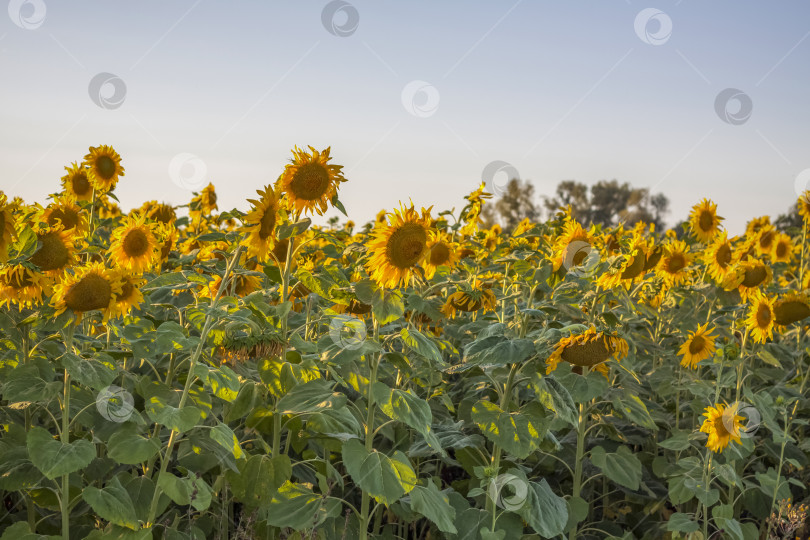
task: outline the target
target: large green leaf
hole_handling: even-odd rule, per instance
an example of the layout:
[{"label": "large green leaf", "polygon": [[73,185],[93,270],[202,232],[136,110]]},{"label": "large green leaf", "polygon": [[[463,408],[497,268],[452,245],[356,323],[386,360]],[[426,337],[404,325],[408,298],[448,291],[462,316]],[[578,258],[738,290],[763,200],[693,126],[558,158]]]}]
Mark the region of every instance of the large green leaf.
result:
[{"label": "large green leaf", "polygon": [[263,506],[269,504],[277,489],[290,479],[292,472],[290,458],[283,453],[274,458],[264,455],[255,455],[244,461],[237,462],[238,472],[227,470],[226,477],[236,498],[241,502],[250,506]]},{"label": "large green leaf", "polygon": [[602,446],[597,446],[591,452],[590,458],[593,463],[602,470],[609,479],[623,486],[636,491],[639,487],[642,474],[642,467],[641,463],[638,459],[627,447],[623,446],[618,447],[617,452],[608,454]]},{"label": "large green leaf", "polygon": [[448,496],[441,492],[433,482],[427,481],[427,487],[416,485],[410,494],[410,504],[412,510],[426,517],[438,526],[439,530],[445,533],[457,533],[457,530],[453,523],[455,516],[455,509],[450,505]]},{"label": "large green leaf", "polygon": [[37,534],[32,532],[27,521],[18,521],[5,529],[0,537],[0,540],[60,540],[63,538],[61,535],[55,536]]},{"label": "large green leaf", "polygon": [[411,392],[397,389],[392,389],[380,382],[375,382],[372,387],[374,398],[380,409],[391,418],[402,422],[419,432],[433,449],[445,455],[440,442],[432,429],[433,419],[432,412],[428,403]]},{"label": "large green leaf", "polygon": [[298,414],[319,412],[325,409],[343,407],[346,403],[347,399],[344,394],[332,391],[330,383],[323,379],[316,379],[296,386],[280,399],[277,405],[277,411],[284,414]]},{"label": "large green leaf", "polygon": [[121,484],[117,477],[113,477],[104,488],[100,489],[92,486],[86,487],[82,493],[82,497],[93,509],[98,516],[112,523],[135,530],[140,528],[133,504],[128,493]]},{"label": "large green leaf", "polygon": [[317,527],[328,518],[337,516],[341,509],[341,502],[336,499],[327,499],[315,493],[308,487],[302,484],[288,482],[280,487],[267,508],[265,515],[268,523],[277,527],[288,527],[298,531]]},{"label": "large green leaf", "polygon": [[503,365],[522,362],[533,356],[535,352],[534,343],[527,339],[508,339],[501,336],[491,336],[471,342],[464,350],[464,358],[465,362],[478,365]]},{"label": "large green leaf", "polygon": [[625,419],[652,430],[657,431],[658,427],[652,419],[648,410],[645,404],[638,396],[625,392],[623,396],[614,395],[611,401],[616,412]]},{"label": "large green leaf", "polygon": [[119,463],[132,465],[145,462],[157,453],[160,449],[159,443],[153,439],[144,437],[138,433],[137,425],[127,423],[120,427],[116,432],[111,435],[107,445],[107,450],[108,456]]},{"label": "large green leaf", "polygon": [[538,399],[544,406],[555,413],[561,418],[576,428],[578,424],[578,412],[572,397],[566,388],[558,381],[552,377],[540,377],[538,374],[533,380],[533,385]]},{"label": "large green leaf", "polygon": [[547,538],[554,538],[562,533],[568,521],[568,510],[565,499],[556,495],[551,489],[546,480],[542,479],[539,483],[535,482],[529,482],[527,502],[517,511],[529,525],[540,535]]},{"label": "large green leaf", "polygon": [[486,437],[509,453],[519,458],[524,459],[536,449],[544,438],[552,419],[547,415],[543,406],[536,402],[530,403],[517,412],[509,413],[502,410],[492,402],[480,400],[472,408],[472,419],[479,427]]},{"label": "large green leaf", "polygon": [[414,350],[420,355],[428,359],[435,367],[444,368],[446,364],[436,344],[427,336],[412,327],[408,327],[401,330],[400,334],[402,339],[408,347]]},{"label": "large green leaf", "polygon": [[379,502],[389,505],[395,502],[404,495],[413,490],[417,482],[417,477],[406,456],[398,450],[390,457],[375,450],[368,451],[360,441],[352,439],[343,443],[342,454],[344,464],[351,477],[360,487]]},{"label": "large green leaf", "polygon": [[235,459],[239,459],[244,455],[238,439],[232,429],[225,424],[221,423],[211,429],[210,436],[213,440],[232,453],[232,454]]},{"label": "large green leaf", "polygon": [[190,472],[187,477],[180,478],[168,472],[163,472],[158,478],[157,486],[173,501],[180,506],[190,505],[197,510],[202,512],[209,507],[212,499],[212,490],[204,480]]},{"label": "large green leaf", "polygon": [[73,354],[65,354],[61,359],[62,364],[70,375],[73,380],[97,390],[102,390],[111,384],[117,375],[116,371],[110,366],[98,361],[99,360],[81,358]]},{"label": "large green leaf", "polygon": [[81,439],[66,444],[59,440],[54,439],[48,431],[40,427],[33,427],[27,435],[27,446],[32,463],[48,478],[52,480],[59,477],[79,470],[87,466],[96,456],[95,446],[87,440]]},{"label": "large green leaf", "polygon": [[202,414],[201,410],[191,405],[185,405],[182,409],[178,407],[180,399],[179,393],[160,383],[154,382],[144,387],[145,411],[151,420],[179,432],[185,432],[195,427]]}]

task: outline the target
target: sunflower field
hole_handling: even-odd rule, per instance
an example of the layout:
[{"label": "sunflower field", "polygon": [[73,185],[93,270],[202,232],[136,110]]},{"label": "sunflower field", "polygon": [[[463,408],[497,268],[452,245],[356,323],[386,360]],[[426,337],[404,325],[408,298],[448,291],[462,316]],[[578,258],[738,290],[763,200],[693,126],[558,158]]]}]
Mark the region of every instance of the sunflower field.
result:
[{"label": "sunflower field", "polygon": [[316,227],[311,219],[334,207],[346,214],[337,194],[344,175],[327,150],[297,149],[277,180],[240,208],[221,212],[211,183],[181,207],[150,200],[125,215],[117,206],[114,188],[126,178],[118,152],[102,144],[66,168],[61,187],[45,207],[0,195],[0,539],[451,539],[458,540],[559,539],[807,539],[810,347],[810,274],[807,235],[810,224],[810,191],[798,198],[802,227],[781,232],[764,216],[750,220],[744,235],[730,238],[711,200],[698,201],[684,226],[661,232],[642,222],[614,228],[582,227],[565,207],[545,223],[523,221],[512,232],[485,226],[479,214],[491,196],[483,185],[465,197],[464,208],[441,212],[408,203],[361,227],[349,220]]}]

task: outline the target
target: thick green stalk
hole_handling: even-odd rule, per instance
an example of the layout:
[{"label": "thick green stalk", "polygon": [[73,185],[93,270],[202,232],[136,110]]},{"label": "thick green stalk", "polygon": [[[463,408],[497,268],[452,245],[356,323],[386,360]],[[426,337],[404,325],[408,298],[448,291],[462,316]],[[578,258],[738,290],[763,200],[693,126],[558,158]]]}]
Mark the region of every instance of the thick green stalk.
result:
[{"label": "thick green stalk", "polygon": [[[288,302],[290,294],[289,285],[294,248],[294,238],[289,238],[288,243],[286,257],[282,277],[282,303]],[[281,431],[283,419],[283,415],[278,412],[273,412],[273,430],[272,457],[279,455],[281,447]],[[286,360],[286,356],[288,348],[288,314],[282,321],[282,338],[283,342],[282,361]]]},{"label": "thick green stalk", "polygon": [[[585,404],[579,403],[579,413],[577,431],[577,441],[575,461],[575,468],[573,482],[573,488],[572,497],[580,497],[582,484],[582,476],[583,468],[582,464],[584,457],[586,426]],[[569,533],[569,540],[576,540],[577,536],[577,528],[575,525]]]},{"label": "thick green stalk", "polygon": [[[69,444],[70,412],[70,392],[71,386],[69,373],[65,370],[64,374],[62,424],[60,436],[60,440],[63,445]],[[60,504],[62,527],[62,535],[65,540],[69,539],[70,526],[69,507],[70,500],[69,487],[69,473],[61,477],[61,489]],[[72,351],[73,341],[73,336],[77,320],[75,319],[70,324],[65,341],[65,350],[67,355]]]},{"label": "thick green stalk", "polygon": [[[373,384],[376,382],[378,369],[380,361],[380,354],[369,355],[370,373],[369,382],[367,388],[367,414],[366,421],[365,446],[366,450],[370,452],[373,448],[374,428],[374,418],[375,406],[372,389]],[[362,491],[360,525],[360,540],[367,540],[368,536],[369,513],[370,497],[366,491]],[[373,334],[375,342],[379,339],[379,325],[376,316],[373,320]]]}]

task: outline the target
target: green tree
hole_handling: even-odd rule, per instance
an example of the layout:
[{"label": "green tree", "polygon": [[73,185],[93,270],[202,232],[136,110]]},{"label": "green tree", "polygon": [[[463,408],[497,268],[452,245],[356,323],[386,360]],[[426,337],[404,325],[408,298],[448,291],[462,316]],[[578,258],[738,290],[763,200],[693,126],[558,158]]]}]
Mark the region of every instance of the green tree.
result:
[{"label": "green tree", "polygon": [[[482,212],[482,218],[485,222],[492,220],[499,221],[505,230],[511,231],[525,218],[536,221],[540,216],[539,208],[534,204],[534,185],[528,181],[522,181],[518,179],[510,179],[504,191],[494,205],[485,205],[484,210],[489,206],[494,206],[494,211],[486,210]],[[495,214],[499,218],[494,220]]]}]

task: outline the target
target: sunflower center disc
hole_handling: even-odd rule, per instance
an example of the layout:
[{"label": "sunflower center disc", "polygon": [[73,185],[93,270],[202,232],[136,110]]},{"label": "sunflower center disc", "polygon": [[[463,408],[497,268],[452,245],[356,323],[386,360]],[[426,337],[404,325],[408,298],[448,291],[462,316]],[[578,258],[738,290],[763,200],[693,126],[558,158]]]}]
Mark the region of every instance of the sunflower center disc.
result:
[{"label": "sunflower center disc", "polygon": [[81,196],[85,195],[89,193],[91,188],[85,172],[79,172],[73,176],[71,180],[73,192],[77,195]]},{"label": "sunflower center disc", "polygon": [[271,206],[270,208],[266,209],[264,213],[259,221],[260,227],[259,232],[259,236],[263,241],[272,235],[274,230],[276,219],[274,210]]},{"label": "sunflower center disc", "polygon": [[742,280],[742,285],[746,287],[755,287],[759,285],[766,279],[767,275],[767,271],[765,265],[760,265],[753,268],[746,270],[743,281]]},{"label": "sunflower center disc", "polygon": [[606,345],[604,339],[597,338],[583,343],[573,343],[567,346],[561,353],[561,358],[565,361],[576,366],[585,367],[594,366],[607,360],[611,352]]},{"label": "sunflower center disc", "polygon": [[50,214],[47,221],[50,226],[56,226],[60,221],[65,229],[74,229],[78,223],[79,219],[78,213],[69,208],[55,208]]},{"label": "sunflower center disc", "polygon": [[109,305],[112,290],[109,282],[100,275],[90,274],[71,287],[65,298],[65,303],[67,307],[74,311],[81,312],[104,309]]},{"label": "sunflower center disc", "polygon": [[125,281],[122,287],[122,292],[117,295],[117,301],[120,302],[128,300],[133,294],[135,290],[134,286],[130,281]]},{"label": "sunflower center disc", "polygon": [[450,253],[449,249],[446,244],[442,243],[438,243],[431,248],[430,257],[430,264],[437,266],[444,264],[449,259]]},{"label": "sunflower center disc", "polygon": [[41,248],[31,257],[31,261],[44,271],[55,270],[63,268],[69,262],[69,252],[68,248],[63,242],[58,233],[50,232],[38,238],[42,243]]},{"label": "sunflower center disc", "polygon": [[299,167],[295,173],[290,184],[290,188],[295,197],[301,199],[309,201],[316,200],[322,197],[326,192],[329,186],[330,180],[328,171],[321,165],[317,163],[308,163]]},{"label": "sunflower center disc", "polygon": [[676,254],[671,257],[667,266],[668,273],[675,273],[681,270],[686,266],[685,262],[685,258],[680,254]]},{"label": "sunflower center disc", "polygon": [[757,324],[759,328],[763,329],[767,328],[770,324],[772,319],[771,311],[769,307],[765,305],[761,305],[758,309],[756,314],[756,318]]},{"label": "sunflower center disc", "polygon": [[389,260],[396,267],[402,269],[409,268],[415,265],[419,260],[424,251],[427,239],[425,230],[420,224],[410,223],[400,227],[393,232],[388,240],[386,252]]},{"label": "sunflower center disc", "polygon": [[127,256],[132,258],[139,257],[145,254],[149,247],[149,242],[145,233],[139,229],[134,229],[125,236],[123,243],[123,249]]},{"label": "sunflower center disc", "polygon": [[689,353],[693,355],[703,352],[705,345],[705,339],[699,335],[695,335],[689,345]]},{"label": "sunflower center disc", "polygon": [[699,222],[699,227],[702,231],[707,232],[711,231],[713,227],[714,221],[713,214],[709,211],[704,211],[700,213]]},{"label": "sunflower center disc", "polygon": [[114,160],[108,156],[99,156],[96,161],[96,169],[98,173],[103,179],[108,180],[114,177],[116,169],[116,164]]},{"label": "sunflower center disc", "polygon": [[732,254],[730,246],[726,243],[721,246],[717,251],[715,258],[716,263],[722,268],[725,268],[730,263],[732,258]]},{"label": "sunflower center disc", "polygon": [[804,302],[796,300],[778,303],[774,308],[774,312],[776,323],[783,325],[788,325],[801,320],[810,316],[810,306]]}]

